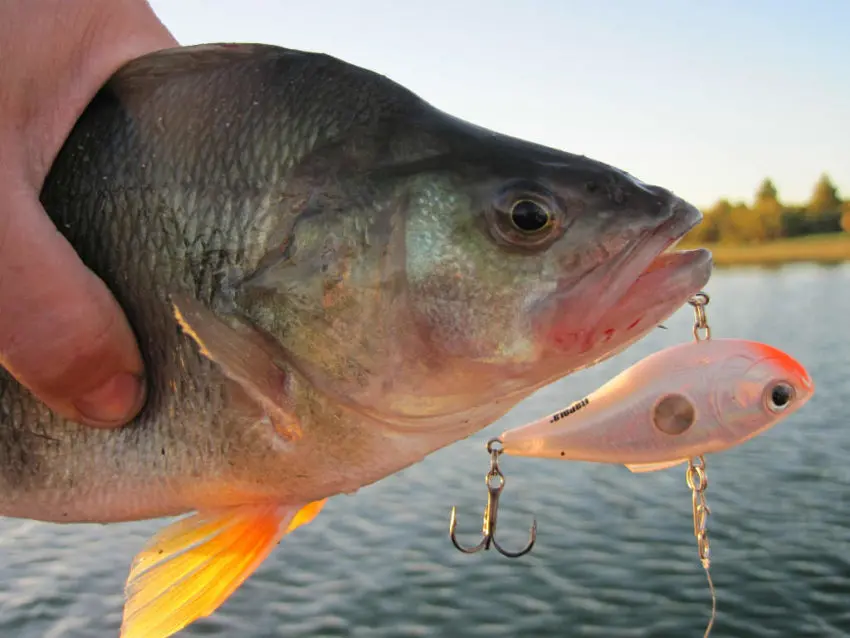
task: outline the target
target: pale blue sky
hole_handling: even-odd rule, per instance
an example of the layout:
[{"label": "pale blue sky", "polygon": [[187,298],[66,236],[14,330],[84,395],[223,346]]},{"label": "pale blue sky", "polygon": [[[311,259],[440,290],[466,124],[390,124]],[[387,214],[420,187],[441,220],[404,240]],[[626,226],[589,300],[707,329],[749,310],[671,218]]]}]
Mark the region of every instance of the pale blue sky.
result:
[{"label": "pale blue sky", "polygon": [[749,199],[763,176],[773,177],[784,200],[805,201],[821,171],[829,172],[845,196],[850,198],[850,0],[717,0],[710,2],[679,0],[513,0],[398,0],[151,0],[154,9],[182,44],[223,41],[252,41],[325,52],[391,77],[440,108],[483,126],[611,163],[644,180],[666,186],[697,205],[708,205],[721,196]]}]

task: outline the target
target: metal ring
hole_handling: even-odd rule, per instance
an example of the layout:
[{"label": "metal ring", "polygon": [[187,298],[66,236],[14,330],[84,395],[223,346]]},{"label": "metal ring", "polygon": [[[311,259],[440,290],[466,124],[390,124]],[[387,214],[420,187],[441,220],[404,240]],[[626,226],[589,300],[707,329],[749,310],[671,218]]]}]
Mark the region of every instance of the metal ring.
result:
[{"label": "metal ring", "polygon": [[710,301],[710,296],[704,291],[700,291],[688,300],[689,304],[695,307],[703,306],[707,305]]},{"label": "metal ring", "polygon": [[[505,484],[505,478],[503,474],[497,469],[496,471],[492,471],[485,477],[485,481],[488,489],[489,490],[501,491]],[[498,477],[498,485],[492,485],[491,481],[494,477]]]},{"label": "metal ring", "polygon": [[[693,329],[693,334],[694,338],[698,341],[707,340],[711,340],[711,330],[708,325],[700,326],[697,322]],[[704,331],[704,335],[701,336],[700,330]]]},{"label": "metal ring", "polygon": [[689,488],[698,492],[704,491],[707,487],[707,479],[703,467],[699,466],[691,466],[687,472],[686,479]]},{"label": "metal ring", "polygon": [[[493,454],[500,455],[503,451],[503,444],[500,438],[496,437],[489,440],[486,447],[488,453]],[[498,444],[499,447],[494,447]]]}]

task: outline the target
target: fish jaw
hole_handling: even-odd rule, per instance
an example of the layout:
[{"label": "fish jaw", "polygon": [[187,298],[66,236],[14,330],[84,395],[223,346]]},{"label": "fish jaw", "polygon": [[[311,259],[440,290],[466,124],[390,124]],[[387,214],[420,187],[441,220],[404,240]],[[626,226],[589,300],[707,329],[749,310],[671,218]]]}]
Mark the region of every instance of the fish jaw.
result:
[{"label": "fish jaw", "polygon": [[606,292],[592,312],[589,319],[582,320],[568,297],[558,299],[553,308],[538,320],[545,325],[547,359],[557,371],[558,360],[571,360],[573,372],[592,366],[621,352],[648,334],[659,324],[666,320],[695,294],[705,287],[711,277],[713,262],[710,251],[703,249],[672,251],[672,247],[701,220],[701,213],[683,201],[669,222],[662,225],[635,250],[633,255],[625,256],[623,267],[609,274],[604,285],[600,285]]}]

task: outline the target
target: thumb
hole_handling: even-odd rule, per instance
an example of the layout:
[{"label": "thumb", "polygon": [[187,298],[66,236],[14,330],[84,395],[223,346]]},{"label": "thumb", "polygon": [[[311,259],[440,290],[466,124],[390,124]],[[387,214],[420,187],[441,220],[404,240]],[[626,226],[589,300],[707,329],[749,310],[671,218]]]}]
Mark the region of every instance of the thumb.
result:
[{"label": "thumb", "polygon": [[123,424],[138,412],[145,398],[142,361],[132,332],[119,306],[102,281],[86,268],[65,238],[60,234],[45,213],[31,187],[13,183],[0,179],[0,336],[0,364],[51,408],[69,419],[94,426],[109,427]]}]

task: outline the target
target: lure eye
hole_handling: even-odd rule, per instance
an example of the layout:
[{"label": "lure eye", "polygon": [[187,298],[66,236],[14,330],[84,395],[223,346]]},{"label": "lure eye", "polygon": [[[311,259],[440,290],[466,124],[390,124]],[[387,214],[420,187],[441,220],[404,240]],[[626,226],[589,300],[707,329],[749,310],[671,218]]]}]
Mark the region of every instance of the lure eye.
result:
[{"label": "lure eye", "polygon": [[654,407],[652,416],[654,426],[660,431],[669,435],[680,435],[689,429],[695,421],[696,413],[694,406],[688,398],[679,394],[671,394],[663,397]]},{"label": "lure eye", "polygon": [[767,403],[768,407],[772,412],[777,413],[784,411],[792,402],[795,395],[794,389],[791,385],[781,382],[769,387],[767,391]]}]

